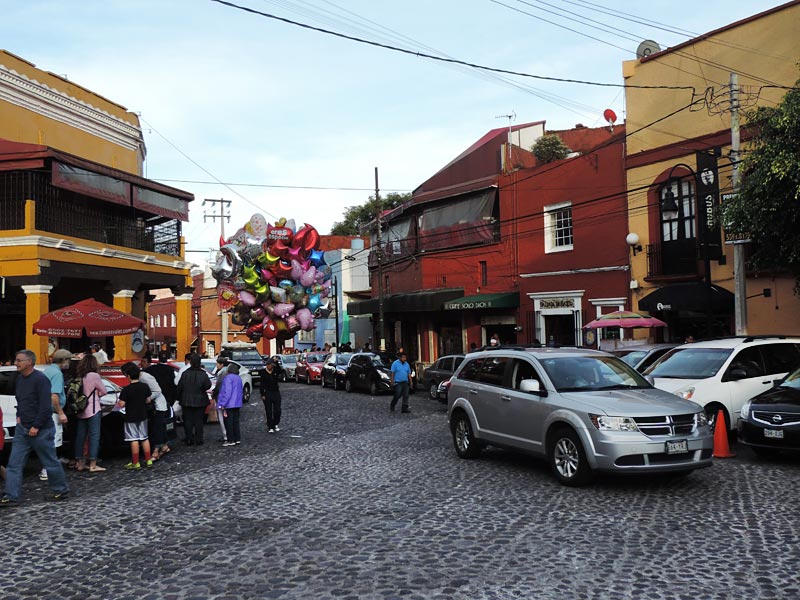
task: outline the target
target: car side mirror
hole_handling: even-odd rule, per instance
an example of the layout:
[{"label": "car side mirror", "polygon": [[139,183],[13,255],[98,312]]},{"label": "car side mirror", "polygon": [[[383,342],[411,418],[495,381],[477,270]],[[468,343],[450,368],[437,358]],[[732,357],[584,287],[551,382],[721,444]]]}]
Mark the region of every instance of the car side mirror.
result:
[{"label": "car side mirror", "polygon": [[649,375],[644,375],[644,379],[652,386],[655,386],[655,378],[651,375],[647,374]]},{"label": "car side mirror", "polygon": [[520,382],[520,391],[526,393],[530,393],[534,395],[543,396],[547,395],[547,391],[542,389],[539,381],[535,379],[525,379]]},{"label": "car side mirror", "polygon": [[728,374],[728,379],[734,381],[735,381],[747,378],[749,376],[745,368],[739,367],[732,367]]}]

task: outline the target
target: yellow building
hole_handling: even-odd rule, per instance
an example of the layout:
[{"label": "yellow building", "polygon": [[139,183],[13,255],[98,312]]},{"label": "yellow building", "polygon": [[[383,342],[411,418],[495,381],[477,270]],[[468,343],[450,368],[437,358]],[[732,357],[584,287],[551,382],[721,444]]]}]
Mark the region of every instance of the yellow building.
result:
[{"label": "yellow building", "polygon": [[[15,351],[25,346],[46,357],[49,342],[78,351],[85,350],[90,340],[52,340],[32,334],[32,325],[44,313],[90,297],[144,319],[149,289],[170,287],[176,294],[179,331],[185,332],[177,350],[188,351],[191,333],[190,263],[185,260],[181,224],[188,219],[188,203],[193,200],[192,194],[142,178],[145,145],[137,116],[121,106],[68,80],[40,69],[13,54],[0,50],[0,275],[2,283],[0,298],[0,360],[12,358]],[[138,348],[132,346],[132,335],[98,340],[116,360],[133,357]]]},{"label": "yellow building", "polygon": [[[757,106],[775,106],[786,92],[780,86],[793,86],[798,77],[800,1],[793,1],[675,46],[623,64],[626,87],[627,171],[629,230],[629,243],[632,247],[631,268],[632,307],[647,310],[670,324],[664,336],[679,341],[690,334],[698,338],[735,333],[734,300],[734,248],[719,221],[716,201],[732,191],[733,162],[731,155],[732,107],[738,97],[742,119],[742,149],[746,149],[749,133],[744,125],[744,112]],[[777,333],[800,335],[800,298],[793,293],[794,279],[784,273],[746,273],[747,334]]]}]

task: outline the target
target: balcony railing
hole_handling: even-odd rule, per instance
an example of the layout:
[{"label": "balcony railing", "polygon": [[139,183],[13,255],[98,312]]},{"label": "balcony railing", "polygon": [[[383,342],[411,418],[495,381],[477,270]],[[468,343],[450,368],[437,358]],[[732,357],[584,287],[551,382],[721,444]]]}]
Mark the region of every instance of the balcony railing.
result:
[{"label": "balcony railing", "polygon": [[125,207],[85,196],[52,186],[47,173],[30,171],[0,173],[0,229],[21,229],[25,227],[24,201],[32,198],[36,203],[35,229],[53,234],[74,237],[136,250],[176,256],[180,256],[181,223],[177,220],[167,220]]},{"label": "balcony railing", "polygon": [[697,250],[696,243],[694,239],[676,241],[665,244],[660,243],[647,245],[648,277],[664,277],[685,275],[689,276],[698,274]]}]

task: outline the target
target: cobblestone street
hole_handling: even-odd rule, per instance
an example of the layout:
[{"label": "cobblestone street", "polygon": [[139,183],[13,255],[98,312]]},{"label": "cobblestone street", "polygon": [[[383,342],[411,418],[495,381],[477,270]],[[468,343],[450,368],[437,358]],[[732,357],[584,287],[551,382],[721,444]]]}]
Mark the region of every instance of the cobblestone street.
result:
[{"label": "cobblestone street", "polygon": [[574,598],[687,599],[800,598],[800,526],[796,517],[800,460],[789,457],[767,464],[739,446],[739,456],[683,478],[601,478],[588,488],[572,489],[559,486],[541,462],[514,453],[490,449],[477,461],[457,459],[446,426],[445,408],[419,392],[412,397],[412,414],[389,413],[387,398],[286,383],[281,433],[266,433],[260,401],[244,407],[242,446],[222,449],[216,424],[206,425],[206,444],[199,449],[180,446],[147,472],[123,472],[124,455],[103,460],[107,473],[92,475],[68,471],[73,498],[57,505],[41,501],[46,488],[29,465],[22,506],[0,512],[3,579],[0,598],[142,599],[313,598],[569,599]]}]

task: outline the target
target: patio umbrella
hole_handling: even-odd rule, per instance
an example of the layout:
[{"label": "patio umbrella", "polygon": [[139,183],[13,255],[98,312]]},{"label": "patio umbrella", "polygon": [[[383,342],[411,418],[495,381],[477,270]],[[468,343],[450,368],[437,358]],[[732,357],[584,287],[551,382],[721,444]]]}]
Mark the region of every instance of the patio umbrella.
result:
[{"label": "patio umbrella", "polygon": [[33,333],[44,336],[74,338],[81,338],[84,334],[89,337],[101,337],[131,334],[145,327],[144,321],[131,315],[115,309],[92,299],[87,299],[77,303],[45,314],[33,325]]},{"label": "patio umbrella", "polygon": [[615,311],[592,321],[584,326],[585,329],[592,329],[608,327],[635,328],[662,327],[668,325],[663,321],[651,316],[646,313],[641,313],[630,311]]}]

